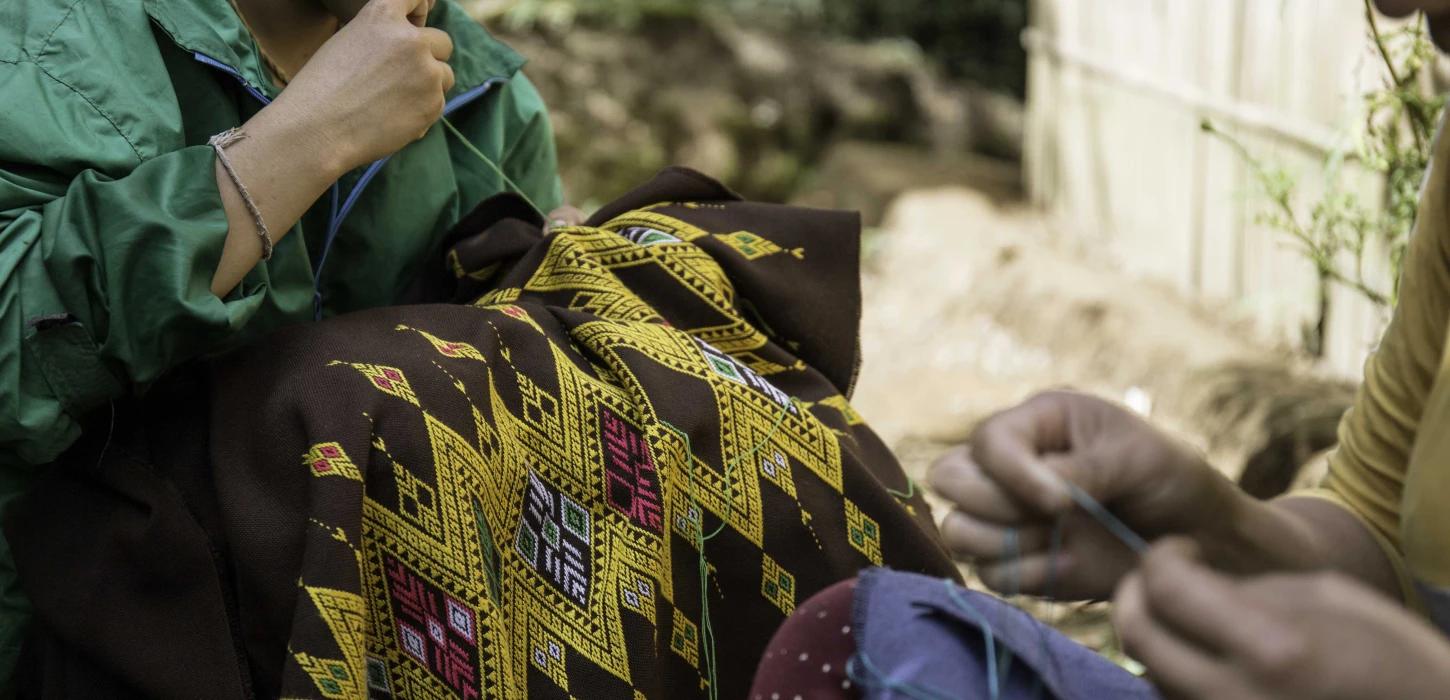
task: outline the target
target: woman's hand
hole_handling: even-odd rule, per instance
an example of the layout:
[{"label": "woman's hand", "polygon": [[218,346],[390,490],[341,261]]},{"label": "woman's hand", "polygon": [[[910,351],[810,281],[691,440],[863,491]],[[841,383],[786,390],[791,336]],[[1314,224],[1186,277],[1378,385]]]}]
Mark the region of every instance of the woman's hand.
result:
[{"label": "woman's hand", "polygon": [[1196,544],[1177,538],[1160,543],[1122,583],[1114,599],[1113,618],[1128,653],[1146,666],[1151,679],[1168,697],[1195,700],[1429,700],[1450,695],[1450,645],[1443,636],[1393,602],[1349,578],[1336,574],[1278,575],[1236,580],[1219,574],[1196,562]]},{"label": "woman's hand", "polygon": [[282,117],[305,122],[337,152],[342,172],[392,154],[424,134],[442,115],[445,94],[454,84],[454,73],[446,61],[454,50],[450,37],[441,30],[421,26],[431,0],[371,0],[306,63],[275,102],[267,108]]},{"label": "woman's hand", "polygon": [[[1050,391],[984,421],[971,437],[970,446],[954,450],[937,463],[930,478],[933,489],[956,505],[942,525],[943,539],[956,556],[975,561],[984,583],[1001,591],[1051,594],[1064,599],[1107,599],[1120,579],[1137,564],[1137,555],[1083,511],[1074,508],[1063,481],[1072,482],[1108,508],[1145,539],[1173,533],[1203,534],[1231,523],[1244,496],[1192,450],[1121,407],[1088,395]],[[1049,550],[1052,527],[1059,517],[1065,518],[1062,544],[1055,558]],[[1015,552],[1008,539],[1016,535]],[[1053,591],[1045,591],[1050,578]]]},{"label": "woman's hand", "polygon": [[[242,126],[247,137],[226,150],[240,180],[245,184],[275,243],[280,240],[328,187],[349,170],[391,154],[424,135],[443,113],[445,92],[454,85],[454,74],[446,62],[453,49],[450,37],[440,30],[421,26],[433,0],[371,0],[311,58],[276,99]],[[210,288],[217,297],[225,297],[259,261],[263,249],[255,224],[238,191],[218,162],[216,177],[229,224],[228,236]]]}]

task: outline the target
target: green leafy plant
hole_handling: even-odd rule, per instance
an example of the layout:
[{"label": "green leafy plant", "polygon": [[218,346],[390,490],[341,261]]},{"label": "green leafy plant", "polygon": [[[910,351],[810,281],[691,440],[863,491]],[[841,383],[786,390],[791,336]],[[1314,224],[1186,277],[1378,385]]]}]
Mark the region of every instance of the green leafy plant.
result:
[{"label": "green leafy plant", "polygon": [[[1329,286],[1335,284],[1346,286],[1383,309],[1394,306],[1398,298],[1400,272],[1418,207],[1420,188],[1430,163],[1435,129],[1447,99],[1432,92],[1428,72],[1437,54],[1421,19],[1402,29],[1382,33],[1370,0],[1365,1],[1370,39],[1385,67],[1386,84],[1364,95],[1365,118],[1346,148],[1336,149],[1325,158],[1325,193],[1315,201],[1303,201],[1296,176],[1284,167],[1257,158],[1239,141],[1205,119],[1202,129],[1218,137],[1235,149],[1249,166],[1261,194],[1270,205],[1255,218],[1258,223],[1286,234],[1289,241],[1314,265],[1320,279],[1320,314],[1305,334],[1305,349],[1316,356],[1322,354],[1325,317],[1328,313]],[[1383,178],[1386,186],[1382,203],[1365,203],[1349,189],[1343,163],[1351,152],[1362,168]],[[1380,286],[1366,279],[1366,261],[1376,248],[1388,252],[1391,282]]]}]

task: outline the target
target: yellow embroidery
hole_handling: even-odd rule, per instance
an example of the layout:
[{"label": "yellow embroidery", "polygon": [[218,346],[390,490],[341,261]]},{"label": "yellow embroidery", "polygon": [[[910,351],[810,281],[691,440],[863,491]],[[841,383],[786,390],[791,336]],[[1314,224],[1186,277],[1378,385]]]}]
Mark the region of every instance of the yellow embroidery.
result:
[{"label": "yellow embroidery", "polygon": [[[359,692],[423,698],[464,697],[460,684],[504,697],[526,697],[529,674],[542,673],[568,693],[567,664],[586,662],[633,686],[623,619],[641,617],[667,634],[672,651],[699,670],[701,626],[675,607],[675,586],[700,590],[694,562],[676,580],[672,566],[682,553],[692,560],[700,522],[718,523],[760,547],[765,537],[762,491],[778,488],[794,499],[797,487],[842,492],[840,436],[761,377],[801,368],[740,314],[736,292],[716,259],[693,244],[711,234],[666,215],[635,212],[598,229],[579,227],[554,232],[542,263],[522,288],[497,289],[480,299],[479,334],[450,331],[447,339],[407,326],[446,357],[480,361],[407,365],[409,373],[440,371],[459,391],[436,399],[468,402],[472,414],[454,426],[437,419],[397,368],[346,362],[380,389],[419,408],[377,422],[371,445],[389,459],[391,472],[374,470],[364,501],[359,550],[365,598],[324,611],[342,652],[321,648],[293,658],[313,680],[328,679],[348,693],[330,665],[340,664]],[[638,370],[641,358],[695,381],[719,409],[718,444],[694,445],[693,457],[677,434],[663,429]],[[711,328],[673,328],[620,279],[624,270],[644,266],[676,279],[689,301],[717,312]],[[633,432],[634,482],[656,490],[647,516],[630,515],[602,491],[601,483],[620,462],[600,435]],[[568,342],[534,340],[504,345],[516,321],[557,336],[555,321],[531,302],[536,293],[598,318],[568,326]],[[763,551],[761,595],[786,616],[796,608],[796,579]],[[720,238],[747,257],[784,252],[770,242],[741,232]],[[865,527],[876,525],[847,503],[847,521],[857,523],[869,558]],[[764,442],[759,451],[727,471],[727,463]],[[452,662],[439,655],[444,648],[467,651]],[[845,400],[829,404],[853,420]],[[815,537],[811,515],[802,511],[801,520]],[[425,425],[426,441],[407,430]],[[693,499],[686,470],[692,464]],[[392,445],[407,467],[387,452]]]},{"label": "yellow embroidery", "polygon": [[795,582],[794,577],[779,566],[769,555],[763,554],[762,579],[762,595],[782,610],[786,615],[790,615],[795,609]]},{"label": "yellow embroidery", "polygon": [[322,696],[331,700],[362,700],[366,698],[358,688],[357,680],[344,661],[319,659],[300,652],[294,654],[294,658],[305,673],[312,678]]},{"label": "yellow embroidery", "polygon": [[845,499],[845,512],[848,538],[852,546],[862,553],[876,566],[882,566],[882,556],[879,527],[875,521],[861,512],[851,500]]},{"label": "yellow embroidery", "polygon": [[397,512],[427,533],[438,536],[442,533],[439,521],[437,497],[433,489],[425,482],[416,477],[399,463],[393,462],[393,468],[399,500]]},{"label": "yellow embroidery", "polygon": [[325,697],[331,699],[361,700],[366,697],[364,660],[367,637],[368,618],[362,597],[349,592],[313,587],[304,587],[328,627],[343,656],[343,661],[319,659],[303,653],[296,653],[294,657],[316,684]]},{"label": "yellow embroidery", "polygon": [[484,361],[482,354],[472,345],[465,343],[446,341],[426,332],[403,325],[398,325],[396,331],[411,330],[426,338],[440,354],[453,358],[463,358]]},{"label": "yellow embroidery", "polygon": [[530,663],[552,680],[563,690],[567,692],[569,688],[566,666],[567,648],[556,639],[535,619],[531,617],[529,628],[531,643]]},{"label": "yellow embroidery", "polygon": [[[752,260],[787,251],[774,243],[756,234],[744,231],[739,231],[731,234],[715,234],[714,237],[737,251],[743,257],[748,260]],[[799,260],[804,258],[804,248],[797,248],[788,252]]]},{"label": "yellow embroidery", "polygon": [[308,467],[313,475],[318,477],[333,476],[338,476],[358,481],[362,480],[359,469],[347,455],[340,444],[336,442],[329,442],[313,446],[302,458],[303,464]]},{"label": "yellow embroidery", "polygon": [[688,661],[693,666],[698,667],[699,660],[698,656],[699,636],[698,627],[685,616],[678,608],[673,611],[673,624],[671,640],[671,649]]},{"label": "yellow embroidery", "polygon": [[778,486],[793,499],[797,496],[788,460],[784,454],[778,451],[761,451],[759,455],[761,473],[767,479]]},{"label": "yellow embroidery", "polygon": [[461,279],[465,278],[476,281],[485,282],[491,278],[499,269],[499,264],[495,263],[476,271],[470,272],[465,269],[454,250],[450,250],[446,257],[446,263],[456,278]]},{"label": "yellow embroidery", "polygon": [[502,288],[491,291],[485,294],[473,303],[474,306],[482,307],[500,304],[507,304],[515,302],[519,299],[522,290],[516,288]]},{"label": "yellow embroidery", "polygon": [[864,424],[864,419],[857,413],[844,396],[837,395],[820,401],[820,404],[834,408],[841,412],[848,424],[853,426]]},{"label": "yellow embroidery", "polygon": [[342,365],[350,366],[359,371],[370,380],[374,387],[386,393],[403,399],[416,406],[420,406],[419,402],[411,387],[401,371],[395,368],[369,364],[342,362],[332,362],[329,366]]}]

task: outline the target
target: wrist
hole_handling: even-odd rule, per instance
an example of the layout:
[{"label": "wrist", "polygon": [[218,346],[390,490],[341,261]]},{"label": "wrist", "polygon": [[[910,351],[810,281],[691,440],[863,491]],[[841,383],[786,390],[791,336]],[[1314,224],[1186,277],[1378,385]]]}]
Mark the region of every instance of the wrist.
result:
[{"label": "wrist", "polygon": [[345,131],[325,114],[314,110],[299,110],[282,96],[245,123],[249,139],[256,143],[268,143],[272,152],[286,155],[287,167],[300,169],[306,178],[326,188],[356,166],[357,153]]},{"label": "wrist", "polygon": [[1221,517],[1210,519],[1195,536],[1203,550],[1206,561],[1214,568],[1233,574],[1250,575],[1279,571],[1306,571],[1318,568],[1313,535],[1304,522],[1270,503],[1251,497],[1224,479],[1228,492],[1221,497]]},{"label": "wrist", "polygon": [[1244,549],[1244,534],[1256,519],[1253,510],[1255,504],[1230,482],[1215,473],[1210,486],[1206,487],[1210,495],[1205,501],[1211,505],[1204,509],[1197,525],[1188,535],[1199,544],[1206,563],[1217,569],[1226,570],[1233,567],[1225,566],[1241,556]]}]

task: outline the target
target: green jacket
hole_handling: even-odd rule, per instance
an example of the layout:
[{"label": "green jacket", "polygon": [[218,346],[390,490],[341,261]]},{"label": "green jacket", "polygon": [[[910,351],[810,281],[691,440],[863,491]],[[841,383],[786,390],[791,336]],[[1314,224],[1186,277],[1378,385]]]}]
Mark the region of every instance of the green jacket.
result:
[{"label": "green jacket", "polygon": [[[323,197],[230,296],[219,300],[208,291],[228,228],[216,182],[208,137],[244,122],[277,94],[253,42],[226,0],[8,0],[0,3],[0,513],[23,492],[38,465],[48,464],[78,438],[78,418],[150,383],[181,362],[234,346],[285,325],[393,303],[448,228],[480,200],[505,188],[493,169],[440,125],[393,156],[348,174]],[[446,116],[545,211],[562,203],[551,130],[541,98],[518,70],[524,60],[491,37],[450,0],[439,2],[428,22],[453,36],[456,86],[447,96]],[[29,607],[18,586],[8,545],[0,540],[0,679],[8,678]]]}]

